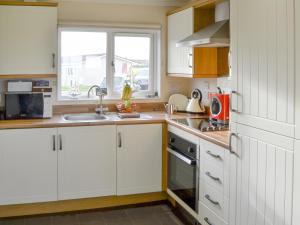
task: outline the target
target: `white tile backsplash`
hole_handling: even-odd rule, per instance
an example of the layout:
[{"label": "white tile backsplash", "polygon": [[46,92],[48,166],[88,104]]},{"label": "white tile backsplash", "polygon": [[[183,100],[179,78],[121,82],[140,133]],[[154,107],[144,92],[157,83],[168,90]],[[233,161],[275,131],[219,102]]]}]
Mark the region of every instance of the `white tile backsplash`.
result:
[{"label": "white tile backsplash", "polygon": [[218,87],[219,87],[226,93],[230,93],[231,89],[231,79],[228,77],[223,77],[219,78],[205,78],[207,79],[201,78],[195,78],[190,80],[190,93],[193,89],[197,88],[200,89],[203,95],[203,102],[205,105],[209,105],[208,97],[208,93],[211,92],[218,92],[217,86]]},{"label": "white tile backsplash", "polygon": [[217,86],[221,88],[225,93],[230,93],[231,91],[231,78],[229,77],[220,77],[222,78],[217,78]]},{"label": "white tile backsplash", "polygon": [[213,92],[217,91],[217,79],[206,79],[198,78],[196,79],[191,79],[190,89],[190,93],[193,89],[198,88],[202,92],[203,98],[202,100],[205,105],[208,105],[209,103],[208,98],[208,94],[209,92]]}]

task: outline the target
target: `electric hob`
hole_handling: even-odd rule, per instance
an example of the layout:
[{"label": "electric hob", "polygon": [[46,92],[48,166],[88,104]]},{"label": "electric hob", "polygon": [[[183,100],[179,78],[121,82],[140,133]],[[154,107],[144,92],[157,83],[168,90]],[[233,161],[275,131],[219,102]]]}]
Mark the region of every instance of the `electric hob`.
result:
[{"label": "electric hob", "polygon": [[221,131],[225,131],[229,130],[229,125],[218,123],[214,121],[208,120],[210,119],[192,118],[186,118],[182,119],[172,119],[172,121],[185,125],[194,129],[200,130],[202,132]]}]

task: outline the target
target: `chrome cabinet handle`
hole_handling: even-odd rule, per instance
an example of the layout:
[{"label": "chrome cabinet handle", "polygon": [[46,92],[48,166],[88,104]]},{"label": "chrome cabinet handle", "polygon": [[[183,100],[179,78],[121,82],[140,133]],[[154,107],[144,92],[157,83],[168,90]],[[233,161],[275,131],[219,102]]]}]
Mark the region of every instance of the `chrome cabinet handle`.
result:
[{"label": "chrome cabinet handle", "polygon": [[230,133],[229,140],[229,149],[230,153],[235,155],[238,156],[238,154],[232,150],[232,137],[235,136],[233,137],[237,137],[239,136],[235,133]]},{"label": "chrome cabinet handle", "polygon": [[204,221],[209,225],[213,225],[206,216],[204,219]]},{"label": "chrome cabinet handle", "polygon": [[59,138],[59,150],[62,150],[63,146],[62,141],[62,135],[60,133]]},{"label": "chrome cabinet handle", "polygon": [[228,66],[230,70],[231,67],[231,50],[229,50],[228,53]]},{"label": "chrome cabinet handle", "polygon": [[189,53],[188,60],[189,68],[193,68],[192,64],[191,61],[192,63],[191,59],[193,55],[194,54]]},{"label": "chrome cabinet handle", "polygon": [[52,139],[53,151],[56,151],[56,136],[54,135],[52,135]]},{"label": "chrome cabinet handle", "polygon": [[222,160],[221,156],[219,155],[217,155],[210,152],[212,151],[209,151],[205,152],[214,158]]},{"label": "chrome cabinet handle", "polygon": [[54,52],[52,55],[52,68],[55,68],[55,56],[56,56]]},{"label": "chrome cabinet handle", "polygon": [[207,171],[205,174],[210,178],[216,181],[221,182],[220,178],[212,176],[210,173],[210,172]]},{"label": "chrome cabinet handle", "polygon": [[238,94],[237,91],[232,90],[230,94],[229,107],[231,112],[239,113],[238,112],[237,110],[232,108],[232,95],[235,94],[237,95]]},{"label": "chrome cabinet handle", "polygon": [[212,200],[208,194],[207,195],[206,193],[205,198],[213,204],[216,205],[220,205],[219,202]]},{"label": "chrome cabinet handle", "polygon": [[113,75],[115,72],[115,62],[113,61],[112,60],[111,64]]},{"label": "chrome cabinet handle", "polygon": [[118,132],[118,147],[121,148],[122,146],[122,141],[121,132]]}]

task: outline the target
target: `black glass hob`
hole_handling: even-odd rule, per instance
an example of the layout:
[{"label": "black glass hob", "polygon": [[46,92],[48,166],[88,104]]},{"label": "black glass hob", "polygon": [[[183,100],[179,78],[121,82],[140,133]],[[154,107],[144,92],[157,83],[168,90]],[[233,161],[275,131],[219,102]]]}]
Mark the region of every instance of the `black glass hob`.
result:
[{"label": "black glass hob", "polygon": [[185,125],[194,129],[195,129],[199,130],[203,132],[220,131],[224,131],[229,130],[229,125],[216,122],[217,121],[212,121],[208,119],[196,118],[185,118],[183,119],[172,119],[172,121]]}]

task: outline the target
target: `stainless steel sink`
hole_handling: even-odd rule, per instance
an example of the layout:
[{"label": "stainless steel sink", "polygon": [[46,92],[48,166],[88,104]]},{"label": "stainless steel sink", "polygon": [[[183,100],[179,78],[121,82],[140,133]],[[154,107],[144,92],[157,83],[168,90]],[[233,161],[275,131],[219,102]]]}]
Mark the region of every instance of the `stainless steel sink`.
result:
[{"label": "stainless steel sink", "polygon": [[63,116],[64,119],[68,121],[83,121],[81,122],[88,121],[86,122],[91,121],[95,121],[106,120],[110,119],[106,116],[101,114],[87,114],[84,113],[80,114],[68,114]]}]

